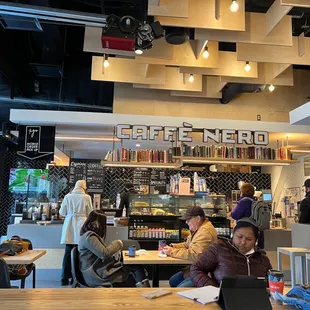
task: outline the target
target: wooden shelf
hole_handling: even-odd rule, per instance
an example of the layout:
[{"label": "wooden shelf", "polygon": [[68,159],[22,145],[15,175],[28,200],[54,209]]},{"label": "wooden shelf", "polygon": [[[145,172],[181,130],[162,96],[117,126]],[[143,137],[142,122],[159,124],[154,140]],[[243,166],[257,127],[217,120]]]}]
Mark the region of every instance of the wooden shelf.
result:
[{"label": "wooden shelf", "polygon": [[216,158],[198,157],[174,156],[173,159],[178,160],[180,160],[184,164],[188,163],[199,164],[214,164],[218,163],[225,164],[245,165],[268,166],[286,166],[291,164],[298,163],[298,161],[296,160],[267,160],[245,159],[240,159],[220,158]]},{"label": "wooden shelf", "polygon": [[106,161],[101,161],[101,165],[105,167],[124,167],[143,168],[163,168],[172,169],[179,168],[183,165],[180,163],[157,163],[137,162],[126,162]]}]

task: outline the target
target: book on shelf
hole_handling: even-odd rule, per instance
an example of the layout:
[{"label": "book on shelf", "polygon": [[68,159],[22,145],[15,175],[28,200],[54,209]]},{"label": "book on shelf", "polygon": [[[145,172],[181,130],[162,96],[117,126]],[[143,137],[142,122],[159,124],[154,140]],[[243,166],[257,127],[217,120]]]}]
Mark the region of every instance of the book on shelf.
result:
[{"label": "book on shelf", "polygon": [[172,163],[173,149],[171,148],[167,150],[150,149],[140,150],[133,150],[125,148],[120,149],[116,149],[107,153],[104,159],[105,161],[128,162],[134,162],[155,163]]},{"label": "book on shelf", "polygon": [[185,144],[184,143],[183,147],[173,147],[173,156],[196,157],[206,158],[223,159],[242,159],[265,160],[291,160],[292,156],[290,151],[288,148],[282,147],[274,149],[267,147],[251,146],[247,147],[243,146],[213,145],[197,145],[193,147]]}]

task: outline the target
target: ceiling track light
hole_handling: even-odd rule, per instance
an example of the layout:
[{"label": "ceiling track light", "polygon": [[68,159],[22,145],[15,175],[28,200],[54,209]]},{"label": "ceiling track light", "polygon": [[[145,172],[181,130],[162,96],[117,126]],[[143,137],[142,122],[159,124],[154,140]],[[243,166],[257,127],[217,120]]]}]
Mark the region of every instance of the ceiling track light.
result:
[{"label": "ceiling track light", "polygon": [[108,68],[110,64],[109,65],[108,56],[107,54],[104,54],[104,60],[103,64],[104,68]]},{"label": "ceiling track light", "polygon": [[135,50],[135,54],[140,55],[142,55],[144,51],[140,48],[136,48]]},{"label": "ceiling track light", "polygon": [[194,81],[194,75],[192,74],[190,74],[188,81],[191,83],[195,82]]},{"label": "ceiling track light", "polygon": [[237,12],[238,12],[239,8],[239,4],[238,4],[237,0],[232,0],[232,2],[230,6],[230,11],[234,13]]},{"label": "ceiling track light", "polygon": [[270,92],[273,92],[275,90],[275,86],[271,84],[271,86],[270,84],[268,88]]},{"label": "ceiling track light", "polygon": [[252,69],[251,68],[249,61],[246,61],[246,64],[244,68],[245,71],[248,72]]},{"label": "ceiling track light", "polygon": [[208,44],[207,46],[206,44],[205,49],[202,55],[203,57],[203,58],[207,59],[209,57]]}]

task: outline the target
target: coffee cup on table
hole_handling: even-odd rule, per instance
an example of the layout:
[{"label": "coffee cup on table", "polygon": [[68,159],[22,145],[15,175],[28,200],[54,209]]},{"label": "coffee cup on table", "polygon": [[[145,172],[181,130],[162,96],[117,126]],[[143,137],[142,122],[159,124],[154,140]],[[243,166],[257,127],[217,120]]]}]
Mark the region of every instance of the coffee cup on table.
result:
[{"label": "coffee cup on table", "polygon": [[270,293],[278,292],[282,294],[283,294],[284,286],[284,274],[282,271],[276,270],[269,270],[268,273],[268,281],[269,285]]}]

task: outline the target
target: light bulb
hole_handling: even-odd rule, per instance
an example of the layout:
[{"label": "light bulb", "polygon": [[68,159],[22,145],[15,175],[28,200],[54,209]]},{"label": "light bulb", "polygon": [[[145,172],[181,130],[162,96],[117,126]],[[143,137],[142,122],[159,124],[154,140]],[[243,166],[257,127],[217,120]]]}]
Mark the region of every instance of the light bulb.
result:
[{"label": "light bulb", "polygon": [[269,89],[270,92],[273,92],[275,88],[275,86],[271,84],[268,89]]},{"label": "light bulb", "polygon": [[193,74],[190,74],[189,79],[188,79],[190,83],[193,83],[194,82],[194,78]]},{"label": "light bulb", "polygon": [[246,64],[244,68],[245,71],[248,72],[251,70],[251,67],[248,61],[246,61]]},{"label": "light bulb", "polygon": [[138,49],[135,50],[135,53],[138,55],[142,55],[143,54],[143,50],[138,48]]},{"label": "light bulb", "polygon": [[105,68],[109,67],[109,61],[108,60],[104,60],[104,64],[103,64]]},{"label": "light bulb", "polygon": [[239,4],[238,4],[237,0],[233,0],[230,6],[230,11],[233,12],[238,12],[239,8]]},{"label": "light bulb", "polygon": [[203,58],[207,59],[209,57],[209,53],[207,48],[206,48],[202,55],[203,57]]}]

